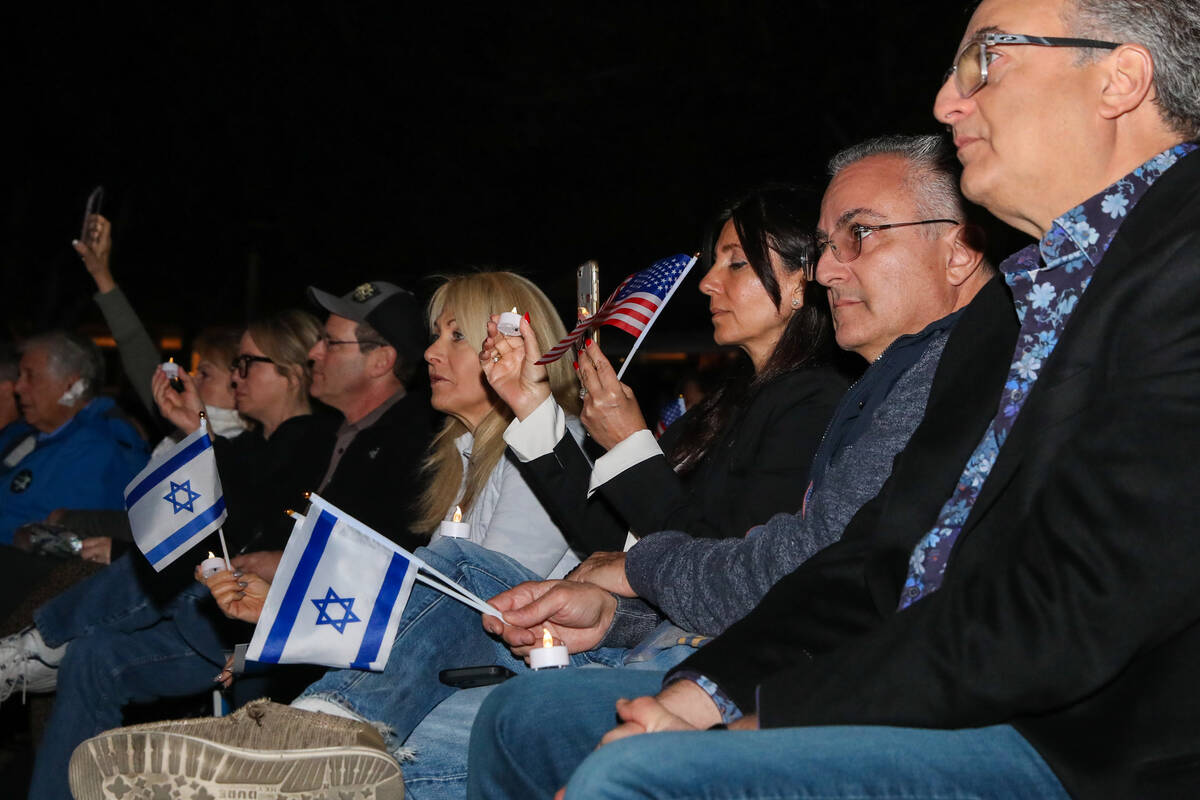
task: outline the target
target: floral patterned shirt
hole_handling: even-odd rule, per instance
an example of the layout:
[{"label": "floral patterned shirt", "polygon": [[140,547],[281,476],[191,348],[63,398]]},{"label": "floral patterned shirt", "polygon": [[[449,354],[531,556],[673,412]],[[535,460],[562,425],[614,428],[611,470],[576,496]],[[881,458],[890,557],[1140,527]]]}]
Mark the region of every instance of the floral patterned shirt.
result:
[{"label": "floral patterned shirt", "polygon": [[1147,190],[1171,165],[1198,147],[1187,142],[1160,153],[1112,185],[1056,219],[1041,241],[1014,254],[999,266],[1013,293],[1014,302],[1021,327],[1009,375],[1002,391],[996,416],[969,459],[950,499],[943,506],[933,528],[918,542],[910,558],[908,573],[898,607],[903,609],[940,587],[950,552],[990,471],[1042,367],[1054,349],[1063,328],[1086,289],[1097,266],[1129,212]]}]

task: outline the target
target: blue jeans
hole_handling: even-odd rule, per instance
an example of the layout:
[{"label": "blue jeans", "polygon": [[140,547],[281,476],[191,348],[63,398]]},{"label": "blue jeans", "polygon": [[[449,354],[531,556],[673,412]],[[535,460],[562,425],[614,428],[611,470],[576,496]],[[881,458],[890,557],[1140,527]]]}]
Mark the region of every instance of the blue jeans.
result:
[{"label": "blue jeans", "polygon": [[196,582],[165,602],[155,601],[141,587],[128,556],[53,599],[34,614],[37,627],[48,645],[70,644],[59,667],[56,700],[36,756],[30,792],[30,800],[56,800],[68,798],[67,767],[72,752],[83,740],[122,724],[122,708],[129,703],[191,695],[212,687],[212,679],[224,661],[217,612],[206,588]]},{"label": "blue jeans", "polygon": [[[468,755],[469,739],[473,722],[486,698],[497,686],[457,691],[430,712],[416,728],[405,743],[406,748],[414,752],[413,758],[402,763],[407,797],[417,800],[461,800],[467,795]],[[622,670],[649,670],[655,692],[664,671],[676,665],[695,650],[689,646],[677,646],[656,652],[653,658],[626,664]],[[605,669],[601,664],[592,664],[582,669],[589,673]]]},{"label": "blue jeans", "polygon": [[[417,582],[413,587],[385,668],[381,673],[348,669],[332,670],[305,690],[300,697],[316,697],[341,706],[366,719],[388,726],[387,746],[394,754],[425,716],[456,690],[439,682],[440,670],[498,664],[519,673],[529,670],[521,659],[514,658],[503,642],[493,638],[482,628],[480,612],[438,591]],[[485,600],[520,583],[541,578],[511,558],[464,540],[445,538],[417,550],[416,556],[444,575]],[[625,650],[617,648],[603,648],[571,656],[573,666],[582,666],[591,663],[613,666],[620,665]]]},{"label": "blue jeans", "polygon": [[405,785],[405,796],[411,800],[460,800],[465,797],[467,774],[467,748],[472,725],[480,706],[496,686],[487,686],[456,691],[429,713],[406,740],[405,747],[413,753],[412,758],[401,763]]},{"label": "blue jeans", "polygon": [[[468,793],[469,798],[548,798],[564,784],[569,798],[770,798],[774,800],[810,798],[1029,798],[1039,800],[1069,797],[1054,774],[1028,742],[1009,725],[964,730],[939,730],[868,726],[833,726],[737,732],[721,731],[645,734],[594,749],[602,735],[615,725],[614,700],[657,693],[663,673],[625,670],[584,670],[563,674],[529,676],[508,681],[489,696],[477,716],[470,743]],[[569,715],[545,712],[569,709]]]}]

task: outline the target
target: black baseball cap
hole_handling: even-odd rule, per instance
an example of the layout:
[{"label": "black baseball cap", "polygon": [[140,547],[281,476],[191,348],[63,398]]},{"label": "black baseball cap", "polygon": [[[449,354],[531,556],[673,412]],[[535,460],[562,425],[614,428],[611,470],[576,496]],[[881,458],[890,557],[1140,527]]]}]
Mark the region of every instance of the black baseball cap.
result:
[{"label": "black baseball cap", "polygon": [[378,331],[385,341],[396,349],[402,360],[409,364],[418,363],[422,356],[426,338],[424,313],[413,293],[387,281],[370,281],[359,285],[345,295],[338,297],[312,286],[308,287],[308,296],[312,302],[329,313],[358,322],[365,322]]}]

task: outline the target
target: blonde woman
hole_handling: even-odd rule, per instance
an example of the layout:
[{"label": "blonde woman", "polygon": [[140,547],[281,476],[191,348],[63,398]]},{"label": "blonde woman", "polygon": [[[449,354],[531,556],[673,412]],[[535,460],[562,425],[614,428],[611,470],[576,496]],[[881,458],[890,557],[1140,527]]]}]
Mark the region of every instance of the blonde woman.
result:
[{"label": "blonde woman", "polygon": [[[447,421],[432,443],[425,467],[429,483],[421,499],[414,532],[432,534],[436,541],[439,523],[459,510],[470,527],[470,540],[488,549],[508,555],[536,574],[558,578],[579,560],[518,472],[515,462],[506,457],[503,434],[514,415],[487,384],[477,355],[491,315],[515,307],[529,314],[539,347],[549,348],[566,333],[548,298],[527,279],[509,272],[484,272],[450,278],[435,291],[428,310],[432,341],[424,356],[428,365],[433,407],[447,415]],[[568,427],[581,439],[583,431],[576,420],[580,406],[577,379],[570,364],[562,360],[549,367],[550,391],[569,416]]]}]

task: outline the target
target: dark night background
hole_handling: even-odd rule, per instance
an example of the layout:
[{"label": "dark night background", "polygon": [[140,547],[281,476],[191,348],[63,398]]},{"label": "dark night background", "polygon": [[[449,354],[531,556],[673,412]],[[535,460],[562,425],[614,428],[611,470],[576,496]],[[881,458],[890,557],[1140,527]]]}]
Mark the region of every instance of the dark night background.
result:
[{"label": "dark night background", "polygon": [[[445,4],[413,10],[392,3],[302,4],[282,3],[161,4],[142,1],[111,7],[42,7],[13,22],[7,33],[9,150],[0,283],[4,321],[10,335],[55,325],[104,332],[89,278],[71,248],[91,186],[107,187],[106,214],[114,223],[113,273],[154,332],[189,336],[206,323],[241,320],[303,301],[309,282],[340,293],[368,278],[389,278],[428,292],[427,275],[483,266],[512,268],[534,277],[564,312],[573,307],[573,267],[589,257],[600,261],[604,294],[624,275],[670,253],[697,249],[706,221],[731,193],[764,179],[822,183],[823,162],[838,148],[875,133],[939,131],[929,108],[967,19],[966,3],[786,2],[744,4],[719,0],[627,6],[585,4]],[[663,319],[662,334],[710,335],[695,273]]]}]

